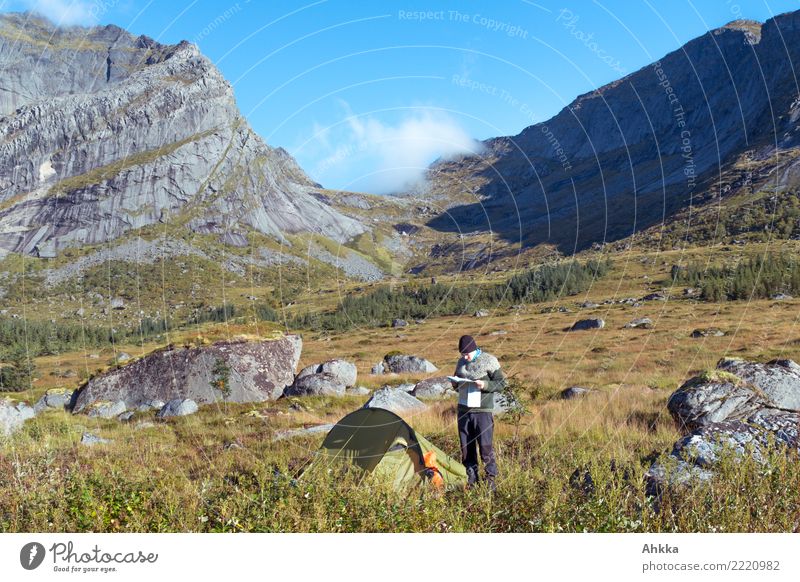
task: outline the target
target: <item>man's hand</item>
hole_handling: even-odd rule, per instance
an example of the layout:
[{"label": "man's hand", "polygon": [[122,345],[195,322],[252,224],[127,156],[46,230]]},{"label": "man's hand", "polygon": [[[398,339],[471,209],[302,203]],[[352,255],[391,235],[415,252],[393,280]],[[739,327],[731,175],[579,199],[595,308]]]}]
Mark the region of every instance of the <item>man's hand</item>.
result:
[{"label": "man's hand", "polygon": [[479,389],[483,390],[485,386],[485,382],[482,380],[475,380],[475,383]]}]

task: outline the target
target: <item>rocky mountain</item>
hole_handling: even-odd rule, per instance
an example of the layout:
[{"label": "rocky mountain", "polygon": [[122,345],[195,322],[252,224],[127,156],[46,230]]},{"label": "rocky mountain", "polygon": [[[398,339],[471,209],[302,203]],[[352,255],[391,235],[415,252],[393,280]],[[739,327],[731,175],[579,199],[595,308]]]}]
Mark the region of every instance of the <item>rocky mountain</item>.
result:
[{"label": "rocky mountain", "polygon": [[194,44],[163,45],[145,36],[135,37],[117,26],[61,28],[30,14],[0,14],[0,259],[11,251],[51,258],[68,246],[111,242],[138,228],[163,223],[240,246],[246,245],[248,233],[262,233],[284,243],[286,233],[317,233],[340,244],[369,230],[362,222],[335,209],[316,194],[320,187],[309,179],[285,150],[268,146],[251,128],[238,110],[231,86]]},{"label": "rocky mountain", "polygon": [[[462,200],[426,224],[442,232],[492,232],[524,248],[549,242],[566,255],[598,243],[617,240],[670,220],[676,212],[723,198],[736,186],[743,165],[761,185],[781,188],[794,185],[799,166],[796,160],[799,150],[800,86],[795,75],[800,63],[800,11],[774,17],[764,23],[740,20],[711,31],[632,74],[579,97],[550,120],[525,128],[519,135],[486,140],[486,154],[435,164],[429,171],[428,197],[440,204],[449,199]],[[734,169],[738,179],[728,179]],[[473,197],[464,202],[464,191]]]}]

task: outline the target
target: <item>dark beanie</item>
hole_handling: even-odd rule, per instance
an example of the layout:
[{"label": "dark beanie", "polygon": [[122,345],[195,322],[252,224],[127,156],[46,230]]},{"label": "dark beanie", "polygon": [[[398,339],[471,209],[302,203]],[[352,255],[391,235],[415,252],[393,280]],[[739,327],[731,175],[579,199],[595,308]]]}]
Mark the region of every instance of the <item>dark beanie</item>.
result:
[{"label": "dark beanie", "polygon": [[463,335],[459,341],[459,352],[463,354],[471,352],[476,350],[477,346],[473,337],[469,335]]}]

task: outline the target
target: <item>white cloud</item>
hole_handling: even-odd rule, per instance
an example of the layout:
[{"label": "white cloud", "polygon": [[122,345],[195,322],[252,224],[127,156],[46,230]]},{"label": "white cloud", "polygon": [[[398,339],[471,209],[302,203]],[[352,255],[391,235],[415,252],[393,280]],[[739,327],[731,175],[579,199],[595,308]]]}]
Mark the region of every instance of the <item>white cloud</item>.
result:
[{"label": "white cloud", "polygon": [[97,23],[100,6],[99,0],[95,1],[79,0],[23,0],[26,8],[47,18],[57,25],[63,26],[78,25],[93,25]]},{"label": "white cloud", "polygon": [[360,116],[353,114],[348,105],[342,101],[346,116],[342,124],[326,128],[315,125],[315,146],[318,162],[307,167],[316,180],[328,187],[377,193],[390,193],[404,190],[421,181],[429,164],[438,158],[447,158],[460,154],[481,152],[481,144],[468,135],[464,129],[447,114],[433,108],[419,108],[393,123],[383,121],[372,115]]}]

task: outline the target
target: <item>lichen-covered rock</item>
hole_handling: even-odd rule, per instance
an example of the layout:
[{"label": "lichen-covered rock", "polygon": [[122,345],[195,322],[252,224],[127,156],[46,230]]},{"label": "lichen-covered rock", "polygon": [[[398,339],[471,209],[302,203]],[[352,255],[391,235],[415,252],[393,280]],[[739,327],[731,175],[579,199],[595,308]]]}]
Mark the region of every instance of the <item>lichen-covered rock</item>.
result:
[{"label": "lichen-covered rock", "polygon": [[61,409],[61,410],[71,408],[76,391],[71,388],[55,388],[47,391],[37,402],[34,406],[36,413],[48,408]]},{"label": "lichen-covered rock", "polygon": [[122,400],[112,402],[100,401],[92,403],[87,409],[88,417],[109,418],[117,417],[127,411],[126,403]]},{"label": "lichen-covered rock", "polygon": [[329,373],[315,373],[302,376],[298,376],[293,384],[285,389],[284,396],[317,396],[321,395],[334,396],[339,396],[345,394],[346,387],[337,376]]},{"label": "lichen-covered rock", "polygon": [[773,360],[764,364],[755,362],[751,362],[736,358],[722,358],[717,365],[717,369],[732,373],[740,378],[756,387],[763,393],[770,407],[800,412],[800,365],[790,359],[783,359]]},{"label": "lichen-covered rock", "polygon": [[757,462],[763,462],[768,448],[775,446],[800,452],[800,409],[800,366],[790,360],[776,360],[763,364],[735,358],[722,358],[716,368],[686,381],[669,399],[668,408],[680,426],[692,432],[676,442],[669,456],[656,461],[647,473],[648,492],[655,495],[668,486],[685,485],[710,478],[723,450],[728,449],[736,459],[750,454]]},{"label": "lichen-covered rock", "polygon": [[175,399],[191,399],[200,404],[224,400],[234,402],[253,402],[277,399],[294,380],[296,366],[300,357],[302,342],[298,335],[286,335],[277,339],[267,340],[232,339],[205,346],[187,347],[172,347],[154,352],[128,365],[90,379],[78,392],[73,412],[80,413],[96,401],[123,401],[128,409],[135,410],[143,406],[151,406],[154,401],[168,402]]},{"label": "lichen-covered rock", "polygon": [[438,368],[426,359],[413,355],[391,354],[384,357],[384,367],[385,371],[399,374],[418,373],[429,373],[438,371]]},{"label": "lichen-covered rock", "polygon": [[199,408],[196,402],[190,399],[173,399],[165,404],[163,408],[156,415],[157,418],[165,418],[192,415],[197,412]]},{"label": "lichen-covered rock", "polygon": [[384,387],[374,392],[371,398],[364,405],[365,408],[382,408],[396,413],[413,412],[417,412],[425,410],[428,407],[422,402],[407,392],[396,388]]},{"label": "lichen-covered rock", "polygon": [[357,369],[354,364],[345,360],[337,359],[332,359],[320,364],[316,364],[306,367],[298,373],[297,378],[313,374],[327,373],[335,377],[339,383],[347,387],[355,386],[357,378]]},{"label": "lichen-covered rock", "polygon": [[425,379],[417,383],[411,391],[410,394],[417,398],[441,398],[456,395],[457,393],[453,388],[449,379],[445,376],[438,376]]},{"label": "lichen-covered rock", "polygon": [[36,414],[33,408],[24,403],[14,403],[9,400],[5,399],[0,401],[0,435],[7,436],[21,428],[26,420],[33,418]]},{"label": "lichen-covered rock", "polygon": [[103,438],[91,433],[86,432],[82,434],[80,442],[81,445],[86,446],[93,446],[99,444],[107,444],[113,442],[111,440]]}]

